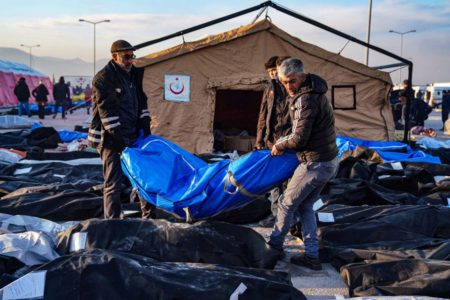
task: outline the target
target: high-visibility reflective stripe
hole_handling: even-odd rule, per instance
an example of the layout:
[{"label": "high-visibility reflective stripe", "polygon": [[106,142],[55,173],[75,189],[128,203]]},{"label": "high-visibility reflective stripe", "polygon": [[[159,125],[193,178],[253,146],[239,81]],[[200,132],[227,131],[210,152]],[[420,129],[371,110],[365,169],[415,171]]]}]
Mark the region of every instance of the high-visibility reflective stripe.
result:
[{"label": "high-visibility reflective stripe", "polygon": [[104,118],[100,119],[102,120],[102,123],[108,123],[115,120],[118,120],[119,118],[118,116],[114,116],[112,117]]},{"label": "high-visibility reflective stripe", "polygon": [[93,129],[89,129],[89,133],[92,134],[97,135],[101,135],[101,131],[95,130]]},{"label": "high-visibility reflective stripe", "polygon": [[114,123],[109,125],[104,126],[104,127],[106,130],[110,130],[111,129],[121,125],[120,122],[116,122],[118,123]]},{"label": "high-visibility reflective stripe", "polygon": [[98,143],[102,142],[101,141],[101,139],[96,138],[92,136],[88,136],[88,141],[92,141]]}]

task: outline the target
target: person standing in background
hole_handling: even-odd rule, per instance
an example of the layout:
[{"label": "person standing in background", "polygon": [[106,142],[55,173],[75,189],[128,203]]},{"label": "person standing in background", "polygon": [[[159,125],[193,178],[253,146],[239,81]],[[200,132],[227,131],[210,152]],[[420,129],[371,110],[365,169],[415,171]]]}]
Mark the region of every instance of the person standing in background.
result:
[{"label": "person standing in background", "polygon": [[70,96],[69,87],[66,85],[65,80],[63,76],[61,76],[58,83],[54,85],[53,91],[53,95],[55,102],[55,108],[54,112],[53,119],[57,116],[59,108],[61,107],[62,113],[62,119],[66,119],[65,115],[65,111],[67,106],[67,102]]},{"label": "person standing in background", "polygon": [[277,79],[276,62],[279,56],[273,56],[264,64],[270,80],[269,84],[267,87],[262,100],[260,110],[257,127],[257,133],[255,145],[255,149],[271,149],[274,143],[279,137],[287,135],[291,128],[291,123],[289,115],[289,106],[286,100],[286,92]]},{"label": "person standing in background", "polygon": [[[277,56],[272,56],[265,64],[266,71],[270,80],[264,93],[260,108],[257,127],[257,132],[255,145],[254,149],[271,149],[276,140],[281,137],[288,135],[291,129],[291,122],[289,114],[289,106],[286,100],[287,95],[285,90],[278,80],[277,71],[277,62],[280,58]],[[279,186],[272,189],[270,193],[271,209],[273,216],[276,216],[277,200],[284,190],[286,183],[281,183]]]},{"label": "person standing in background", "polygon": [[39,119],[44,119],[45,117],[45,106],[48,101],[47,97],[49,94],[48,90],[41,80],[40,80],[38,85],[32,92],[32,94],[35,98],[38,105],[38,113]]},{"label": "person standing in background", "polygon": [[70,82],[68,81],[66,84],[68,88],[69,92],[69,95],[67,99],[66,107],[66,111],[71,113],[72,115],[73,111],[72,109],[73,105],[72,98],[74,94],[74,88],[72,87]]},{"label": "person standing in background", "polygon": [[444,90],[442,93],[442,101],[441,108],[442,106],[441,116],[443,125],[440,131],[445,131],[445,124],[448,118],[448,116],[450,112],[450,96],[448,91]]},{"label": "person standing in background", "polygon": [[92,105],[92,89],[90,85],[88,83],[84,91],[85,98],[86,104],[87,112],[88,116],[90,113],[90,109]]},{"label": "person standing in background", "polygon": [[16,96],[18,100],[18,115],[22,117],[22,110],[25,109],[28,117],[30,117],[29,103],[30,91],[28,86],[24,77],[20,77],[14,89],[14,93]]}]

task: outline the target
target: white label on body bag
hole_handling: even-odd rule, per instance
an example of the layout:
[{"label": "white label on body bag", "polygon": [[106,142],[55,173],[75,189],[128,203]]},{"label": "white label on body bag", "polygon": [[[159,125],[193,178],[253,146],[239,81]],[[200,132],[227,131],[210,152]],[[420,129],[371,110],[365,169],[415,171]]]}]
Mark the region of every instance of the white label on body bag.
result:
[{"label": "white label on body bag", "polygon": [[20,175],[29,173],[32,169],[32,167],[28,167],[30,168],[25,168],[17,169],[15,170],[14,175]]},{"label": "white label on body bag", "polygon": [[321,198],[319,198],[313,205],[313,210],[316,211],[323,207],[324,205],[324,204]]},{"label": "white label on body bag", "polygon": [[84,250],[86,247],[87,232],[78,232],[73,234],[72,233],[70,244],[70,252],[76,252],[74,251]]},{"label": "white label on body bag", "polygon": [[237,300],[239,299],[239,295],[243,294],[246,291],[247,287],[244,283],[241,282],[234,292],[231,295],[229,299],[232,300]]},{"label": "white label on body bag", "polygon": [[438,175],[433,177],[435,178],[434,179],[436,183],[438,183],[444,180],[446,180],[450,178],[449,176],[442,176]]},{"label": "white label on body bag", "polygon": [[29,273],[9,284],[2,289],[3,295],[2,300],[8,300],[31,299],[44,299],[44,294],[46,271],[38,271]]},{"label": "white label on body bag", "polygon": [[318,218],[320,222],[325,222],[330,223],[335,222],[335,220],[333,214],[334,213],[329,213],[319,212],[318,214]]},{"label": "white label on body bag", "polygon": [[403,170],[403,168],[401,162],[392,162],[391,165],[394,170]]}]

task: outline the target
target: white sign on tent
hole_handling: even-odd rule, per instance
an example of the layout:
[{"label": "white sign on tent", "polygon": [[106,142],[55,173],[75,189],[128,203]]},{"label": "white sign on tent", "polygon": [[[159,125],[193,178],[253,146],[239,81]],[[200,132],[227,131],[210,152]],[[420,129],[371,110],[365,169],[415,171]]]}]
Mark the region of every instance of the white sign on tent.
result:
[{"label": "white sign on tent", "polygon": [[190,75],[166,74],[164,76],[164,99],[169,101],[186,102],[190,102]]}]

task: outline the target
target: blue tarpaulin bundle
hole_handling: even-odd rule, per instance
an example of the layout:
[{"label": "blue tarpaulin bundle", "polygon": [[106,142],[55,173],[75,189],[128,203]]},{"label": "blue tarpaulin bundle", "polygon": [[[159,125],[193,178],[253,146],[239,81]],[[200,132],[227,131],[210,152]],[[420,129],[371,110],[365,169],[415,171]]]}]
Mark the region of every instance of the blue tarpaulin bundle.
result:
[{"label": "blue tarpaulin bundle", "polygon": [[339,160],[344,152],[354,150],[358,146],[369,148],[376,151],[385,162],[407,161],[412,162],[423,162],[439,164],[441,163],[439,157],[433,156],[422,151],[414,150],[408,145],[404,143],[396,141],[369,141],[348,137],[338,136],[336,140],[339,151]]},{"label": "blue tarpaulin bundle", "polygon": [[121,155],[122,169],[133,185],[144,199],[156,206],[182,218],[202,219],[243,206],[253,201],[290,177],[299,163],[296,156],[293,152],[277,157],[272,157],[269,150],[262,150],[254,151],[234,161],[226,160],[209,164],[199,158],[167,140],[154,136],[150,136],[143,140],[139,140],[133,148],[127,148]]},{"label": "blue tarpaulin bundle", "polygon": [[87,137],[87,133],[80,132],[76,131],[66,130],[60,130],[58,131],[59,135],[64,142],[71,142],[78,139],[86,139]]},{"label": "blue tarpaulin bundle", "polygon": [[[284,181],[291,177],[298,164],[297,156],[292,152],[288,152],[281,156],[272,157],[269,150],[260,150],[254,151],[234,161],[226,160],[209,164],[171,142],[160,137],[150,136],[143,140],[139,139],[132,148],[128,148],[122,153],[121,162],[124,173],[146,201],[181,218],[204,219],[220,213],[241,207],[253,201]],[[375,149],[385,161],[407,161],[439,163],[439,158],[426,154],[421,151],[414,151],[406,144],[399,142],[367,141],[345,137],[338,137],[339,159],[345,151],[353,150],[358,146]]]}]

